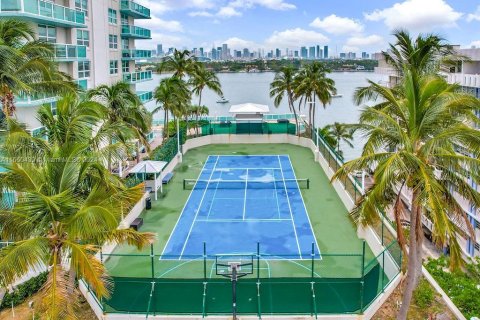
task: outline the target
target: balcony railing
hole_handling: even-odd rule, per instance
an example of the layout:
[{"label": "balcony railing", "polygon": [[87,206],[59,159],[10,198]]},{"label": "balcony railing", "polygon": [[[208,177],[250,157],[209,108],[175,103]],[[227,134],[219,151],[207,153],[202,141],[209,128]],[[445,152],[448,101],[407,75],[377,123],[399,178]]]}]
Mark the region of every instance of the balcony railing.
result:
[{"label": "balcony railing", "polygon": [[56,44],[54,45],[55,51],[55,57],[57,61],[76,61],[83,60],[87,58],[87,50],[86,46],[81,45],[63,44]]},{"label": "balcony railing", "polygon": [[448,74],[447,75],[447,81],[450,83],[456,83],[462,86],[480,88],[480,75],[476,74],[470,74],[454,73],[450,73]]},{"label": "balcony railing", "polygon": [[142,103],[146,103],[152,100],[153,100],[153,92],[151,91],[139,91],[136,93]]},{"label": "balcony railing", "polygon": [[146,39],[151,39],[151,31],[147,29],[135,26],[129,25],[122,25],[122,29],[121,36],[125,38]]},{"label": "balcony railing", "polygon": [[122,0],[121,3],[121,13],[134,17],[136,19],[149,19],[151,18],[150,13],[150,9],[147,8],[133,1],[129,0]]},{"label": "balcony railing", "polygon": [[128,83],[135,83],[152,80],[152,71],[138,71],[140,72],[124,73],[123,76],[123,80]]},{"label": "balcony railing", "polygon": [[47,94],[34,94],[32,95],[20,95],[15,97],[15,106],[18,107],[28,107],[39,106],[48,103],[52,103],[58,100],[58,96],[55,96]]},{"label": "balcony railing", "polygon": [[72,9],[46,1],[40,0],[0,0],[0,17],[4,17],[22,19],[28,19],[36,22],[52,24],[57,26],[81,28],[86,27],[85,22],[85,16],[84,12]]},{"label": "balcony railing", "polygon": [[122,51],[122,60],[131,60],[144,59],[151,58],[151,51],[149,50],[140,50],[132,49],[134,50],[125,49],[123,50]]}]

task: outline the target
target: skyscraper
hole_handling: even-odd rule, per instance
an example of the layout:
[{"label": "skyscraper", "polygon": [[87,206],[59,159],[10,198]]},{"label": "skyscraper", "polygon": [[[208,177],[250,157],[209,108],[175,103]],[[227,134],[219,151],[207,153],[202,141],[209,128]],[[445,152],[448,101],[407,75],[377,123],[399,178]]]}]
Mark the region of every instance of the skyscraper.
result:
[{"label": "skyscraper", "polygon": [[315,46],[311,47],[309,49],[309,54],[308,58],[311,60],[312,60],[316,59]]},{"label": "skyscraper", "polygon": [[275,56],[276,58],[280,58],[281,56],[281,50],[278,48],[276,48],[275,52]]},{"label": "skyscraper", "polygon": [[163,48],[162,44],[157,44],[157,50],[156,52],[157,56],[163,56]]},{"label": "skyscraper", "polygon": [[362,52],[362,59],[368,59],[369,57],[368,53],[366,52]]},{"label": "skyscraper", "polygon": [[306,47],[301,47],[300,54],[302,59],[307,59],[308,57],[308,52]]},{"label": "skyscraper", "polygon": [[294,58],[298,58],[299,56],[299,52],[300,51],[296,50],[294,52]]},{"label": "skyscraper", "polygon": [[226,44],[222,44],[222,49],[221,47],[222,53],[222,58],[223,60],[227,60],[229,58],[228,55],[228,50],[229,52],[228,45]]},{"label": "skyscraper", "polygon": [[329,48],[328,46],[324,46],[323,53],[323,55],[324,59],[328,59],[329,57]]},{"label": "skyscraper", "polygon": [[322,58],[321,54],[322,50],[320,49],[320,45],[317,45],[316,48],[316,55],[317,53],[316,57],[317,59],[321,59]]},{"label": "skyscraper", "polygon": [[202,47],[199,48],[200,54],[201,55],[199,56],[204,57],[204,48]]},{"label": "skyscraper", "polygon": [[248,48],[244,48],[243,51],[243,58],[248,59],[250,58],[250,53]]}]

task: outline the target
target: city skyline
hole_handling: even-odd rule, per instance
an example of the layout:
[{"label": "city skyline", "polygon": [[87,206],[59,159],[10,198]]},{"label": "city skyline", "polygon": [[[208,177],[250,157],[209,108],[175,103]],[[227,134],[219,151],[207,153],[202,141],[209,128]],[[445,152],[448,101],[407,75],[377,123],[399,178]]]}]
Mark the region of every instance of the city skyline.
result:
[{"label": "city skyline", "polygon": [[358,55],[364,52],[373,52],[385,49],[394,29],[404,27],[413,33],[424,32],[435,32],[446,38],[449,42],[463,47],[480,46],[480,35],[476,31],[480,26],[480,7],[468,0],[374,0],[367,2],[352,2],[347,5],[330,3],[326,4],[319,1],[281,0],[196,0],[190,1],[180,0],[139,0],[140,3],[147,5],[152,9],[152,20],[139,22],[140,26],[149,27],[152,31],[152,39],[144,44],[146,49],[154,50],[157,43],[161,43],[166,47],[189,48],[200,47],[207,48],[218,47],[225,43],[232,49],[241,50],[245,48],[265,48],[265,51],[305,46],[309,47],[317,44],[328,45],[332,56],[338,56],[342,52],[354,52]]}]

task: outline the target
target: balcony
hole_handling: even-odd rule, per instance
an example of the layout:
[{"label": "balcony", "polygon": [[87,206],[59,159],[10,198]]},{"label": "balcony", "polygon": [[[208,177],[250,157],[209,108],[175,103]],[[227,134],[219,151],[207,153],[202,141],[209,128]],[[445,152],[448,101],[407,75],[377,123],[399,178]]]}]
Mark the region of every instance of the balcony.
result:
[{"label": "balcony", "polygon": [[70,62],[77,61],[86,60],[87,56],[87,47],[82,45],[64,44],[54,44],[55,53],[55,57],[57,61],[62,62]]},{"label": "balcony", "polygon": [[44,104],[56,102],[58,100],[58,96],[54,96],[46,94],[36,94],[32,95],[24,95],[16,96],[15,99],[15,106],[18,107],[32,107],[39,106]]},{"label": "balcony", "polygon": [[63,27],[78,28],[85,28],[85,16],[83,12],[75,10],[43,0],[0,0],[0,18],[10,18],[21,19]]},{"label": "balcony", "polygon": [[135,26],[129,25],[122,25],[121,35],[123,38],[144,39],[151,39],[151,31],[147,29]]},{"label": "balcony", "polygon": [[146,103],[153,100],[153,92],[151,91],[137,91],[136,93],[142,103]]},{"label": "balcony", "polygon": [[150,13],[150,9],[149,9],[130,0],[122,0],[121,3],[121,8],[120,12],[136,19],[149,19],[151,18]]},{"label": "balcony", "polygon": [[452,84],[454,83],[458,84],[462,86],[469,87],[480,88],[480,75],[476,74],[451,73],[450,73],[446,75],[447,77],[447,81]]},{"label": "balcony", "polygon": [[146,59],[151,58],[151,51],[149,50],[137,50],[135,49],[131,50],[125,49],[123,50],[122,51],[122,60],[126,61],[129,60],[133,60]]},{"label": "balcony", "polygon": [[138,71],[140,72],[124,73],[123,76],[123,80],[128,83],[133,84],[146,81],[152,80],[152,71]]}]

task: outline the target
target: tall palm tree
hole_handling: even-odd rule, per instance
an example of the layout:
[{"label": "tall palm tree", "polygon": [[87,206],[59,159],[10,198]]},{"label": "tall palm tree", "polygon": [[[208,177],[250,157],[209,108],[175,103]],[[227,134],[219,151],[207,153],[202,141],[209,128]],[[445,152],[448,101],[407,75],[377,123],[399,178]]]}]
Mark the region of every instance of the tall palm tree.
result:
[{"label": "tall palm tree", "polygon": [[169,116],[170,112],[174,117],[181,117],[183,113],[187,108],[191,99],[191,93],[185,81],[175,76],[162,79],[159,85],[154,92],[154,98],[159,106],[152,111],[153,114],[163,109],[164,113],[165,125],[166,134],[163,136],[169,138]]},{"label": "tall palm tree", "polygon": [[211,71],[206,69],[203,65],[199,64],[192,76],[189,82],[189,84],[192,88],[193,93],[199,97],[198,106],[201,106],[202,98],[202,93],[205,88],[210,89],[218,95],[223,95],[220,82],[216,74]]},{"label": "tall palm tree", "polygon": [[35,32],[29,23],[15,19],[2,20],[0,22],[0,102],[2,105],[3,114],[7,117],[12,117],[16,111],[15,102],[15,96],[40,95],[54,95],[67,92],[75,92],[76,86],[68,75],[59,71],[54,59],[54,49],[52,45],[35,39]]},{"label": "tall palm tree", "polygon": [[[108,297],[110,284],[106,270],[96,255],[103,243],[112,241],[117,243],[126,242],[141,248],[153,241],[154,236],[149,233],[142,233],[129,229],[116,229],[124,213],[128,212],[143,195],[142,186],[127,189],[121,181],[107,170],[82,134],[74,133],[75,129],[84,130],[80,123],[93,125],[94,122],[80,120],[68,130],[63,131],[64,137],[60,137],[62,133],[51,134],[55,139],[41,142],[11,120],[6,120],[11,122],[3,153],[14,161],[4,167],[8,170],[0,175],[0,187],[17,191],[18,200],[12,208],[0,208],[1,238],[13,240],[13,244],[0,249],[0,285],[5,286],[10,285],[32,270],[47,270],[49,274],[46,284],[41,288],[41,308],[45,318],[52,319],[75,318],[76,294],[75,281],[77,277],[85,280],[93,289],[99,297]],[[59,123],[59,127],[66,128],[66,123]],[[23,140],[23,146],[18,145]]]},{"label": "tall palm tree", "polygon": [[398,30],[393,33],[396,41],[389,45],[389,50],[382,53],[387,63],[396,70],[397,73],[401,75],[405,69],[418,72],[419,74],[432,73],[436,73],[440,70],[442,66],[450,65],[458,58],[462,58],[457,55],[452,45],[448,44],[443,38],[435,34],[419,35],[414,40],[407,30]]},{"label": "tall palm tree", "polygon": [[296,128],[297,135],[301,134],[300,133],[297,113],[294,105],[295,97],[294,93],[295,85],[294,78],[295,80],[296,73],[295,69],[291,66],[285,66],[276,74],[274,79],[270,86],[270,97],[274,99],[274,104],[277,108],[283,100],[286,95],[288,104],[290,111],[294,113]]},{"label": "tall palm tree", "polygon": [[[143,144],[149,150],[149,145],[147,137],[151,129],[151,116],[141,102],[136,94],[126,82],[118,82],[112,85],[101,85],[94,89],[88,91],[87,96],[91,99],[103,105],[107,108],[106,122],[102,123],[110,129],[115,128],[115,136],[119,137],[118,140],[128,144],[131,136],[137,140],[136,144],[137,160],[138,164],[140,157],[139,147]],[[114,138],[111,134],[109,141],[111,145],[114,141]],[[111,170],[111,161],[109,161],[109,167]],[[131,132],[125,133],[126,129]],[[101,130],[105,129],[101,127]]]},{"label": "tall palm tree", "polygon": [[335,145],[337,153],[341,155],[343,155],[342,151],[340,149],[340,143],[343,142],[345,143],[352,148],[353,148],[353,134],[352,130],[349,126],[336,122],[335,121],[333,125],[328,125],[327,124],[326,129],[335,140],[336,141]]},{"label": "tall palm tree", "polygon": [[[400,220],[406,216],[410,216],[410,233],[408,243],[408,269],[402,305],[397,319],[406,319],[413,291],[421,275],[423,233],[422,220],[427,217],[433,222],[433,239],[440,246],[450,246],[451,267],[456,268],[461,262],[461,250],[457,240],[457,232],[462,226],[473,233],[473,229],[456,198],[457,193],[476,206],[480,206],[480,194],[467,183],[468,177],[476,183],[480,183],[480,131],[470,128],[469,123],[480,124],[480,120],[475,116],[474,111],[480,110],[480,101],[472,96],[459,92],[458,85],[449,85],[442,77],[433,75],[418,76],[418,72],[405,69],[403,73],[404,77],[400,85],[391,89],[369,81],[370,87],[357,89],[356,100],[358,104],[368,101],[372,96],[380,98],[379,103],[362,111],[357,129],[368,138],[361,157],[348,162],[335,174],[334,178],[344,178],[347,174],[357,170],[374,169],[374,185],[370,188],[352,213],[360,224],[371,224],[378,220],[379,213],[392,207],[397,227],[398,240],[404,251],[407,243]],[[403,191],[409,191],[413,194],[410,213],[401,200],[401,196]],[[473,157],[467,157],[456,152],[456,146],[463,146]]]},{"label": "tall palm tree", "polygon": [[167,56],[163,62],[158,66],[157,71],[160,72],[168,71],[172,71],[174,76],[182,79],[186,76],[192,76],[196,71],[198,64],[196,58],[187,50],[182,51],[175,49],[172,56]]},{"label": "tall palm tree", "polygon": [[304,102],[304,105],[309,104],[309,124],[312,130],[315,126],[315,120],[316,102],[317,98],[325,109],[327,104],[331,103],[332,97],[337,93],[334,80],[328,77],[327,75],[330,71],[325,65],[319,62],[314,62],[300,70],[294,81],[295,83],[294,88],[295,98],[300,100],[299,106]]},{"label": "tall palm tree", "polygon": [[317,133],[323,138],[328,145],[334,148],[337,148],[338,142],[337,138],[333,135],[331,130],[330,130],[329,126],[325,126],[325,127],[317,129]]}]

